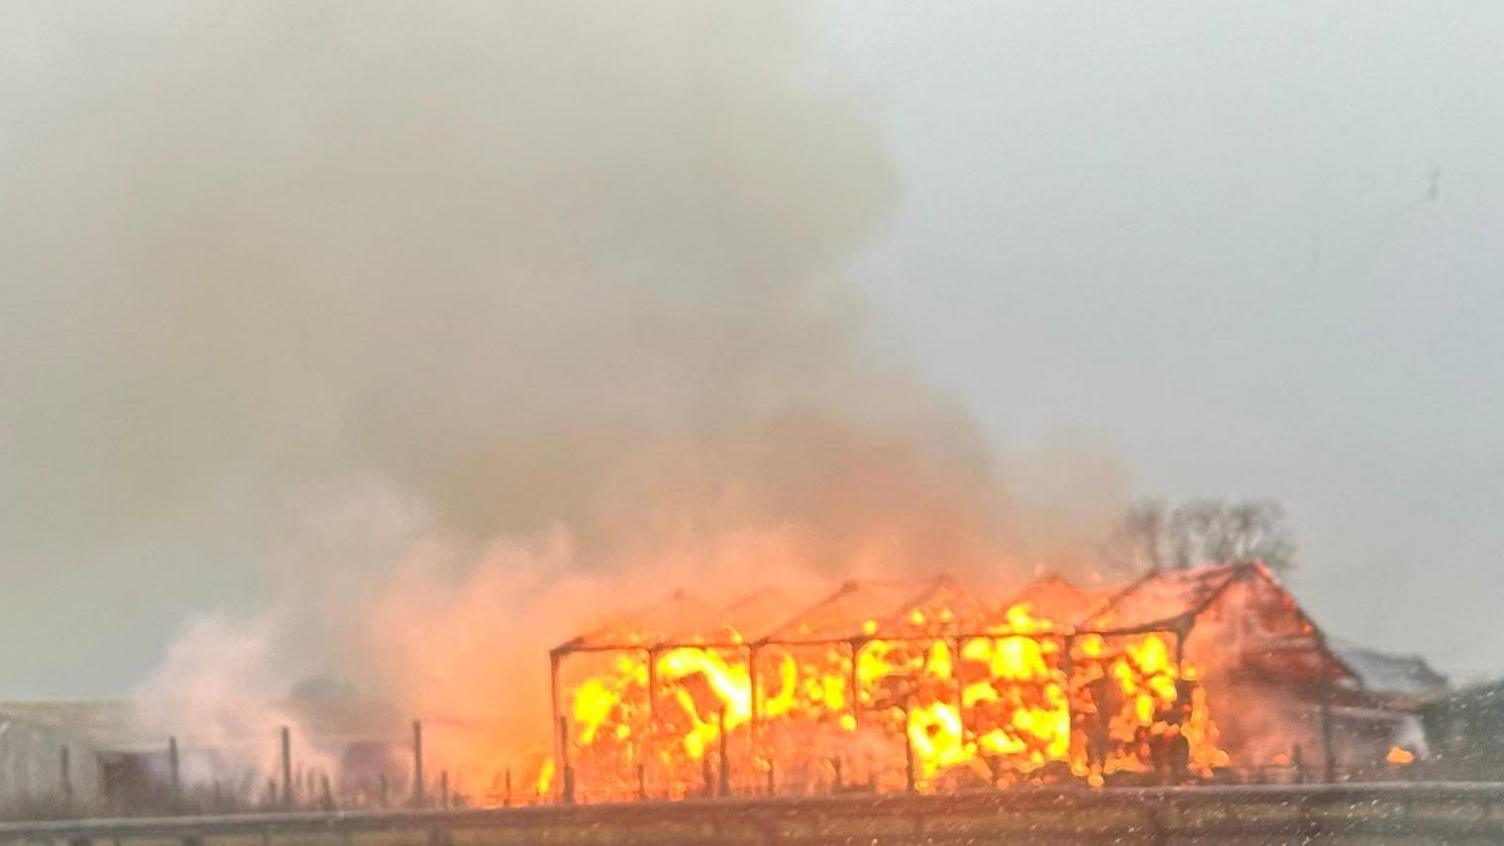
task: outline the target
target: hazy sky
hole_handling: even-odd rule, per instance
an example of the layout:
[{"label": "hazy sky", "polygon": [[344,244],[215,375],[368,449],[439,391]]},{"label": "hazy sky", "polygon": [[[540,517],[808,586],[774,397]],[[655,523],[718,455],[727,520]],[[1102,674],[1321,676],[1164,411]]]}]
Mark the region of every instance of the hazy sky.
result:
[{"label": "hazy sky", "polygon": [[[904,453],[944,465],[934,509],[990,503],[991,477],[965,472],[974,433],[924,390],[863,405],[879,379],[850,357],[909,359],[1006,451],[1062,440],[1109,453],[1142,495],[1276,498],[1284,504],[1302,547],[1297,593],[1333,634],[1426,657],[1457,675],[1504,672],[1499,514],[1504,508],[1504,336],[1504,9],[1476,3],[1282,2],[1220,6],[838,0],[806,40],[777,13],[681,24],[670,14],[573,17],[538,3],[516,23],[482,2],[415,31],[398,7],[341,18],[339,4],[267,4],[224,17],[170,0],[106,13],[88,4],[17,4],[0,70],[0,104],[21,117],[0,128],[2,259],[0,554],[0,697],[118,695],[148,672],[189,616],[207,609],[250,610],[272,591],[258,558],[276,535],[270,483],[370,467],[484,513],[487,470],[548,480],[504,492],[528,528],[556,504],[594,506],[591,440],[608,460],[639,433],[691,435],[707,455],[773,489],[803,477],[762,472],[768,428],[711,436],[747,408],[715,402],[717,391],[755,394],[754,408],[804,408],[827,392],[857,412],[914,408]],[[525,438],[495,456],[465,450],[503,427],[547,431],[603,395],[607,412],[541,456]],[[832,450],[800,428],[795,465],[861,474],[865,452]],[[873,302],[853,305],[804,276],[847,275]],[[839,497],[804,503],[849,529]],[[891,430],[859,420],[854,432],[883,445]],[[925,479],[925,463],[895,462],[899,480]],[[61,550],[54,541],[76,534],[110,539]],[[793,506],[767,493],[766,514]]]},{"label": "hazy sky", "polygon": [[961,395],[1003,442],[1027,441],[1060,426],[1105,433],[1132,468],[1136,489],[1148,494],[1272,497],[1284,502],[1300,539],[1304,568],[1293,581],[1318,620],[1336,633],[1390,649],[1420,651],[1447,670],[1466,673],[1504,670],[1504,543],[1497,517],[1504,509],[1504,135],[1504,8],[1470,3],[1283,2],[1233,5],[960,2],[942,4],[844,2],[833,35],[879,101],[906,192],[897,221],[862,260],[859,275],[904,326],[928,372]]}]

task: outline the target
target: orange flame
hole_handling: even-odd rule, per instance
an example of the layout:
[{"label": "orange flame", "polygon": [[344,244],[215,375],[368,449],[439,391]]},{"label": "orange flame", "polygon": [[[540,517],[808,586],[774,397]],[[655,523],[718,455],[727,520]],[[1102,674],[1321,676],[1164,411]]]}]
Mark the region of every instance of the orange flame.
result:
[{"label": "orange flame", "polygon": [[[911,630],[880,638],[877,620],[865,621],[859,641],[831,646],[763,645],[760,651],[733,637],[734,649],[683,645],[655,655],[651,668],[644,652],[626,653],[605,670],[571,687],[569,704],[574,723],[572,744],[582,764],[635,783],[647,765],[670,781],[669,795],[687,795],[703,777],[708,790],[715,748],[734,738],[754,770],[767,774],[775,767],[838,779],[814,750],[830,732],[860,735],[879,744],[906,744],[913,758],[915,786],[930,790],[942,779],[1029,780],[1052,764],[1095,785],[1114,772],[1148,772],[1162,766],[1205,776],[1226,762],[1194,667],[1177,662],[1164,636],[1154,632],[1133,636],[1071,635],[1049,620],[1034,617],[1029,605],[1014,605],[980,635],[947,636],[944,627],[956,618],[950,608],[912,609],[903,618]],[[540,781],[540,791],[552,776],[551,770]],[[614,790],[629,795],[636,785]],[[772,751],[781,742],[779,761]]]}]

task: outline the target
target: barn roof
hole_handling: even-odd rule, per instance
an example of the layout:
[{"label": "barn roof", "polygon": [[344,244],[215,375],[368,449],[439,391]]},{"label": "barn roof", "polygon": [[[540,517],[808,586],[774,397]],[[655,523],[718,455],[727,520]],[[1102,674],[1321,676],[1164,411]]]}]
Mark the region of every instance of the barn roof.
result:
[{"label": "barn roof", "polygon": [[127,701],[20,701],[14,702],[0,702],[0,726],[10,720],[15,720],[52,731],[97,752],[135,752],[164,748],[168,738],[143,732],[135,708]]},{"label": "barn roof", "polygon": [[1407,655],[1396,655],[1366,648],[1342,639],[1330,639],[1329,643],[1333,649],[1356,673],[1364,688],[1374,693],[1411,698],[1417,700],[1427,699],[1445,692],[1449,686],[1447,677],[1437,672],[1421,656]]},{"label": "barn roof", "polygon": [[768,639],[792,643],[848,639],[876,633],[885,623],[892,627],[896,618],[900,618],[941,591],[960,591],[949,578],[944,576],[922,581],[846,581],[835,591],[792,617],[769,633]]},{"label": "barn roof", "polygon": [[1111,635],[1160,630],[1192,631],[1224,597],[1237,596],[1237,614],[1259,616],[1241,629],[1240,654],[1245,666],[1297,680],[1342,680],[1349,685],[1379,683],[1380,666],[1370,661],[1366,678],[1326,643],[1324,635],[1279,581],[1261,563],[1252,562],[1178,570],[1155,570],[1123,587],[1081,587],[1057,576],[1042,577],[1001,603],[969,591],[947,576],[908,581],[849,581],[811,605],[785,618],[789,599],[777,590],[767,589],[750,594],[727,606],[714,606],[681,591],[556,648],[555,653],[649,647],[672,644],[782,643],[826,643],[877,637],[933,636],[982,631],[995,626],[1011,606],[1028,603],[1033,618],[1054,621],[1063,628]]},{"label": "barn roof", "polygon": [[1202,612],[1236,581],[1251,574],[1258,565],[1234,564],[1175,570],[1154,570],[1107,597],[1104,604],[1084,617],[1078,627],[1082,629],[1128,629],[1173,628],[1181,621],[1189,620]]},{"label": "barn roof", "polygon": [[1117,591],[1116,587],[1083,587],[1056,575],[1047,575],[1038,578],[1007,599],[1004,605],[1008,607],[1027,605],[1033,618],[1051,620],[1063,625],[1070,624],[1083,619],[1101,607]]},{"label": "barn roof", "polygon": [[[1103,607],[1083,621],[1078,629],[1118,633],[1154,630],[1176,630],[1195,641],[1197,632],[1212,630],[1216,634],[1200,636],[1200,642],[1214,636],[1221,652],[1236,647],[1239,664],[1245,669],[1301,683],[1333,683],[1362,687],[1363,679],[1327,644],[1325,635],[1268,568],[1258,561],[1178,570],[1152,571],[1111,597]],[[1222,609],[1229,607],[1240,621],[1230,629],[1217,630],[1217,625],[1227,625]]]},{"label": "barn roof", "polygon": [[654,602],[635,611],[614,618],[556,648],[555,652],[603,650],[653,646],[689,631],[709,630],[715,626],[719,609],[682,590],[676,590]]}]

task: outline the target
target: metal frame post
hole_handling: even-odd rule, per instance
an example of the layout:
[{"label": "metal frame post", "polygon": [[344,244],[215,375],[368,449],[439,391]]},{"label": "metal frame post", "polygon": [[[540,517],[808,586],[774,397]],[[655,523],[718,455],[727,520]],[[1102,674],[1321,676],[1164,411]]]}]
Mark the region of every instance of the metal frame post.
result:
[{"label": "metal frame post", "polygon": [[559,678],[560,666],[563,655],[557,648],[549,652],[550,666],[550,683],[551,721],[553,740],[553,759],[556,765],[556,775],[559,781],[558,795],[562,798],[563,785],[562,784],[563,772],[566,765],[563,733],[559,729],[564,723],[559,695]]},{"label": "metal frame post", "polygon": [[1077,738],[1077,709],[1073,651],[1076,638],[1074,633],[1064,634],[1061,640],[1062,652],[1058,669],[1063,675],[1069,727],[1069,734],[1067,748],[1067,767],[1073,772],[1077,755],[1081,752]]},{"label": "metal frame post", "polygon": [[952,681],[955,686],[955,693],[954,704],[960,729],[960,737],[963,747],[967,742],[968,727],[965,714],[964,695],[964,686],[960,677],[961,659],[961,638],[957,637],[949,641],[944,641],[953,651],[951,658],[951,669]]},{"label": "metal frame post", "polygon": [[853,719],[857,719],[860,706],[859,691],[858,657],[861,649],[865,644],[865,639],[854,639],[849,642],[850,650],[849,689],[848,694],[850,701],[850,712]]},{"label": "metal frame post", "polygon": [[757,666],[757,660],[759,656],[759,650],[757,646],[747,645],[747,655],[750,695],[750,706],[749,733],[755,744],[758,733],[761,711],[760,704],[760,681]]},{"label": "metal frame post", "polygon": [[909,733],[909,714],[906,707],[904,713],[905,717],[903,729],[903,734],[905,754],[906,791],[914,794],[917,790],[917,779],[915,751]]},{"label": "metal frame post", "polygon": [[568,740],[569,730],[567,718],[560,717],[558,723],[559,748],[562,750],[559,770],[560,782],[560,801],[565,804],[574,804],[574,773],[568,759]]},{"label": "metal frame post", "polygon": [[718,786],[720,797],[730,796],[730,765],[728,753],[728,736],[727,732],[725,706],[718,710],[718,729],[719,781]]},{"label": "metal frame post", "polygon": [[644,650],[647,666],[647,691],[650,727],[651,732],[656,738],[657,728],[657,672],[656,665],[658,656],[656,647],[649,647]]}]

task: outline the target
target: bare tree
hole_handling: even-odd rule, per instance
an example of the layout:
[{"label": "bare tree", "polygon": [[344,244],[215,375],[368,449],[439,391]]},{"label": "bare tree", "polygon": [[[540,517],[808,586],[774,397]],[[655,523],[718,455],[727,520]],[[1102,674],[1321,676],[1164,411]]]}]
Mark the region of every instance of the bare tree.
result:
[{"label": "bare tree", "polygon": [[1143,572],[1156,569],[1183,569],[1206,565],[1259,560],[1278,572],[1287,572],[1295,567],[1296,546],[1280,505],[1272,501],[1191,500],[1172,506],[1161,500],[1144,500],[1129,507],[1102,546],[1102,558],[1107,567],[1132,572]]}]

